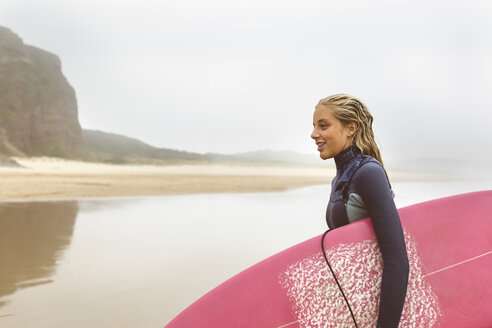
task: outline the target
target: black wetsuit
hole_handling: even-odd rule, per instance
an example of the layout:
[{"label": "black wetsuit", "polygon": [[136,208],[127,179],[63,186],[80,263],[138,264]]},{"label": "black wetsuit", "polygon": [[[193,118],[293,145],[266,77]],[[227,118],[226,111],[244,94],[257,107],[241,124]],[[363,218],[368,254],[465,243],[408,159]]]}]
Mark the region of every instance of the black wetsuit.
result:
[{"label": "black wetsuit", "polygon": [[[366,156],[362,156],[357,148],[352,146],[343,151],[335,157],[337,173],[332,182],[332,188],[326,214],[326,220],[330,230],[366,217],[370,216],[383,259],[383,269],[379,313],[377,327],[391,328],[398,327],[406,294],[408,279],[409,267],[402,227],[393,198],[393,194],[385,170],[376,160]],[[361,214],[359,207],[359,215],[353,213],[358,211],[356,206],[346,203],[357,199],[363,204],[362,211],[366,210],[366,215]]]}]

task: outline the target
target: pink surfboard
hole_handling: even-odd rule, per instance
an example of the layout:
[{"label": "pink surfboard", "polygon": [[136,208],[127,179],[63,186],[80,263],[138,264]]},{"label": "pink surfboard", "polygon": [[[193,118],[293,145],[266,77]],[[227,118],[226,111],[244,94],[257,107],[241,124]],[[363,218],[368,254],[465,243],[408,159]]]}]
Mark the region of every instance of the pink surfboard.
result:
[{"label": "pink surfboard", "polygon": [[[492,191],[482,191],[443,198],[398,209],[405,235],[410,265],[409,284],[401,321],[400,327],[492,328]],[[321,236],[317,236],[268,258],[231,278],[202,297],[167,324],[165,328],[189,328],[193,327],[210,328],[285,328],[354,327],[351,316],[340,292],[324,260],[321,248]],[[382,268],[382,261],[370,220],[365,219],[332,231],[325,237],[325,247],[328,258],[349,300],[359,327],[375,327],[377,316]]]}]

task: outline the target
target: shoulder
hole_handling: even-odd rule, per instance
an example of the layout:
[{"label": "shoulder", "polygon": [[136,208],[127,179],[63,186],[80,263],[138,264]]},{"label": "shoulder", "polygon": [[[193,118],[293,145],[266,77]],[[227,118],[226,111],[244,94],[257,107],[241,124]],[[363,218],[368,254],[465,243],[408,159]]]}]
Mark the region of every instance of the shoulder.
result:
[{"label": "shoulder", "polygon": [[385,169],[376,161],[371,161],[362,165],[355,173],[353,177],[353,183],[362,187],[389,186],[389,181]]},{"label": "shoulder", "polygon": [[372,160],[366,163],[365,163],[355,172],[354,177],[354,178],[358,176],[367,176],[365,175],[373,176],[371,175],[381,176],[381,175],[386,178],[386,172],[382,165],[378,162],[376,160],[372,161]]}]

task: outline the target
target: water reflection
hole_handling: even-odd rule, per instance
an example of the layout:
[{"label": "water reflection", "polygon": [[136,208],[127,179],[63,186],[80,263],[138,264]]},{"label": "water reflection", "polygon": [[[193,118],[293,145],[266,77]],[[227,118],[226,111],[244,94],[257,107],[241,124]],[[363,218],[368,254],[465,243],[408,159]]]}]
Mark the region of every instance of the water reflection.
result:
[{"label": "water reflection", "polygon": [[68,202],[45,202],[23,203],[0,203],[0,308],[7,304],[5,297],[14,293],[19,289],[52,283],[50,278],[55,274],[57,263],[62,256],[64,251],[70,244],[78,211],[78,204],[75,200]]}]

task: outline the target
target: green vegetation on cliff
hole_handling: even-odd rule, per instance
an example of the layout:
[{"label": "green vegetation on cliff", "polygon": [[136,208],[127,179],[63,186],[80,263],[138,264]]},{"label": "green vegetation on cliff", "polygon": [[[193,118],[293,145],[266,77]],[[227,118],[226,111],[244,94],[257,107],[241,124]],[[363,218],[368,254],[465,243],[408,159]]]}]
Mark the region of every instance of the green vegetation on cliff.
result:
[{"label": "green vegetation on cliff", "polygon": [[83,138],[84,144],[89,154],[90,159],[96,161],[119,163],[145,163],[164,164],[179,161],[208,161],[208,158],[204,155],[182,151],[167,149],[156,148],[138,140],[117,134],[91,130],[83,130]]}]

